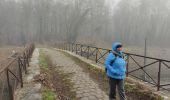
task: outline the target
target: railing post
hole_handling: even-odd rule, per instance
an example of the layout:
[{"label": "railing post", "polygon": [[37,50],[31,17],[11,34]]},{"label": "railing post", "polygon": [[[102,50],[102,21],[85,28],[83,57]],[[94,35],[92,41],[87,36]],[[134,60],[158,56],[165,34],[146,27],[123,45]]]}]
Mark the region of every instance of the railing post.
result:
[{"label": "railing post", "polygon": [[77,53],[77,43],[76,45],[76,55]]},{"label": "railing post", "polygon": [[66,50],[66,43],[64,43],[64,50]]},{"label": "railing post", "polygon": [[98,61],[98,48],[96,48],[96,64]]},{"label": "railing post", "polygon": [[63,42],[62,47],[63,49],[62,50],[66,49],[64,48],[64,44]]},{"label": "railing post", "polygon": [[67,50],[67,43],[65,43],[65,47],[66,49],[64,50]]},{"label": "railing post", "polygon": [[65,50],[65,43],[63,43],[63,50]]},{"label": "railing post", "polygon": [[129,70],[129,55],[127,55],[127,67],[126,72],[127,78],[129,76],[129,72],[128,74]]},{"label": "railing post", "polygon": [[9,75],[8,69],[6,69],[7,81],[8,88],[9,98],[10,100],[14,100],[13,95],[12,88],[10,84]]},{"label": "railing post", "polygon": [[21,60],[19,56],[18,61],[19,73],[20,78],[21,88],[23,87],[23,83],[22,74],[21,64]]},{"label": "railing post", "polygon": [[73,42],[72,45],[72,53],[73,51],[74,48],[73,47]]},{"label": "railing post", "polygon": [[82,55],[82,49],[83,45],[81,45],[81,57]]},{"label": "railing post", "polygon": [[69,47],[69,51],[71,51],[70,48],[70,43],[68,43]]},{"label": "railing post", "polygon": [[161,71],[161,62],[163,61],[159,61],[159,66],[158,77],[157,90],[158,92],[160,89],[160,83]]},{"label": "railing post", "polygon": [[88,47],[87,54],[87,59],[89,59],[89,55],[90,47],[88,45],[87,49]]},{"label": "railing post", "polygon": [[64,44],[65,46],[65,50],[67,50],[67,46],[65,42]]},{"label": "railing post", "polygon": [[25,74],[27,74],[26,61],[26,54],[24,53],[23,61],[23,65],[25,72]]},{"label": "railing post", "polygon": [[30,56],[31,54],[26,53],[26,62],[29,68],[30,65],[29,64]]}]

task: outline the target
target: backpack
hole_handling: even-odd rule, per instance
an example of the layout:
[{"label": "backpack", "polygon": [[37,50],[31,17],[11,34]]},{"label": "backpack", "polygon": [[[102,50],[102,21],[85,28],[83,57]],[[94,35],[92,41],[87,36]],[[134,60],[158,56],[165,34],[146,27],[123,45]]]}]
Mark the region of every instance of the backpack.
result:
[{"label": "backpack", "polygon": [[[113,65],[116,60],[118,56],[121,57],[123,56],[121,56],[117,53],[113,51],[112,50],[112,54],[116,56],[115,57],[111,62],[110,65]],[[105,72],[107,73],[107,68],[105,68]]]}]

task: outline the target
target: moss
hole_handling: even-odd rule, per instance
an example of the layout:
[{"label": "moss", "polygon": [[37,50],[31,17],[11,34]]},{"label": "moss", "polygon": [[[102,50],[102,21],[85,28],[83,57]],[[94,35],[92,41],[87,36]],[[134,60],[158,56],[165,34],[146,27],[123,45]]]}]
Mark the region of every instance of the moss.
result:
[{"label": "moss", "polygon": [[55,98],[56,95],[52,90],[47,87],[43,87],[42,92],[42,99],[45,100],[55,100],[56,96]]},{"label": "moss", "polygon": [[127,83],[125,83],[125,88],[126,92],[130,92],[129,93],[134,91],[135,89],[135,92],[137,88],[136,85],[131,85]]},{"label": "moss", "polygon": [[[54,100],[57,98],[55,97],[56,95],[49,87],[45,86],[43,86],[42,89],[41,93],[42,91],[42,99],[45,100]],[[47,58],[44,52],[40,49],[39,62],[40,67],[43,72],[48,70],[48,65]]]},{"label": "moss", "polygon": [[39,62],[40,68],[45,69],[43,70],[48,70],[48,67],[47,58],[45,54],[42,50],[43,49],[40,49]]}]

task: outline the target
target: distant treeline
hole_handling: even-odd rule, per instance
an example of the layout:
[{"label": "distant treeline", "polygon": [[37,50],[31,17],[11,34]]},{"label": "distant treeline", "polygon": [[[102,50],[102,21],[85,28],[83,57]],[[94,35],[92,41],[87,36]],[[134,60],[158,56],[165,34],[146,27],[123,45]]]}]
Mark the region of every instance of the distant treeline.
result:
[{"label": "distant treeline", "polygon": [[36,42],[41,43],[61,41],[74,42],[79,42],[89,44],[104,46],[110,45],[114,41],[120,41],[124,44],[128,46],[128,45],[139,46],[144,44],[144,39],[147,38],[148,45],[159,46],[163,46],[163,44],[170,46],[169,44],[170,34],[170,1],[168,0],[0,0],[0,45],[7,45],[5,44],[14,45],[18,44],[21,45],[25,44],[28,42]]}]

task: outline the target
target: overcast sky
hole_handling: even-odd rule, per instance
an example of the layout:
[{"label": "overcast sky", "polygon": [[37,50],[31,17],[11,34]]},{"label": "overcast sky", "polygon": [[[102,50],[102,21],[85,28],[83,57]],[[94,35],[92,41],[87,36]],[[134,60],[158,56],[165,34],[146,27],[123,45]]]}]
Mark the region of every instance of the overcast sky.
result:
[{"label": "overcast sky", "polygon": [[121,0],[104,0],[106,1],[106,5],[110,6],[110,11],[113,15],[114,13],[114,11],[118,8],[118,4],[119,4]]}]

